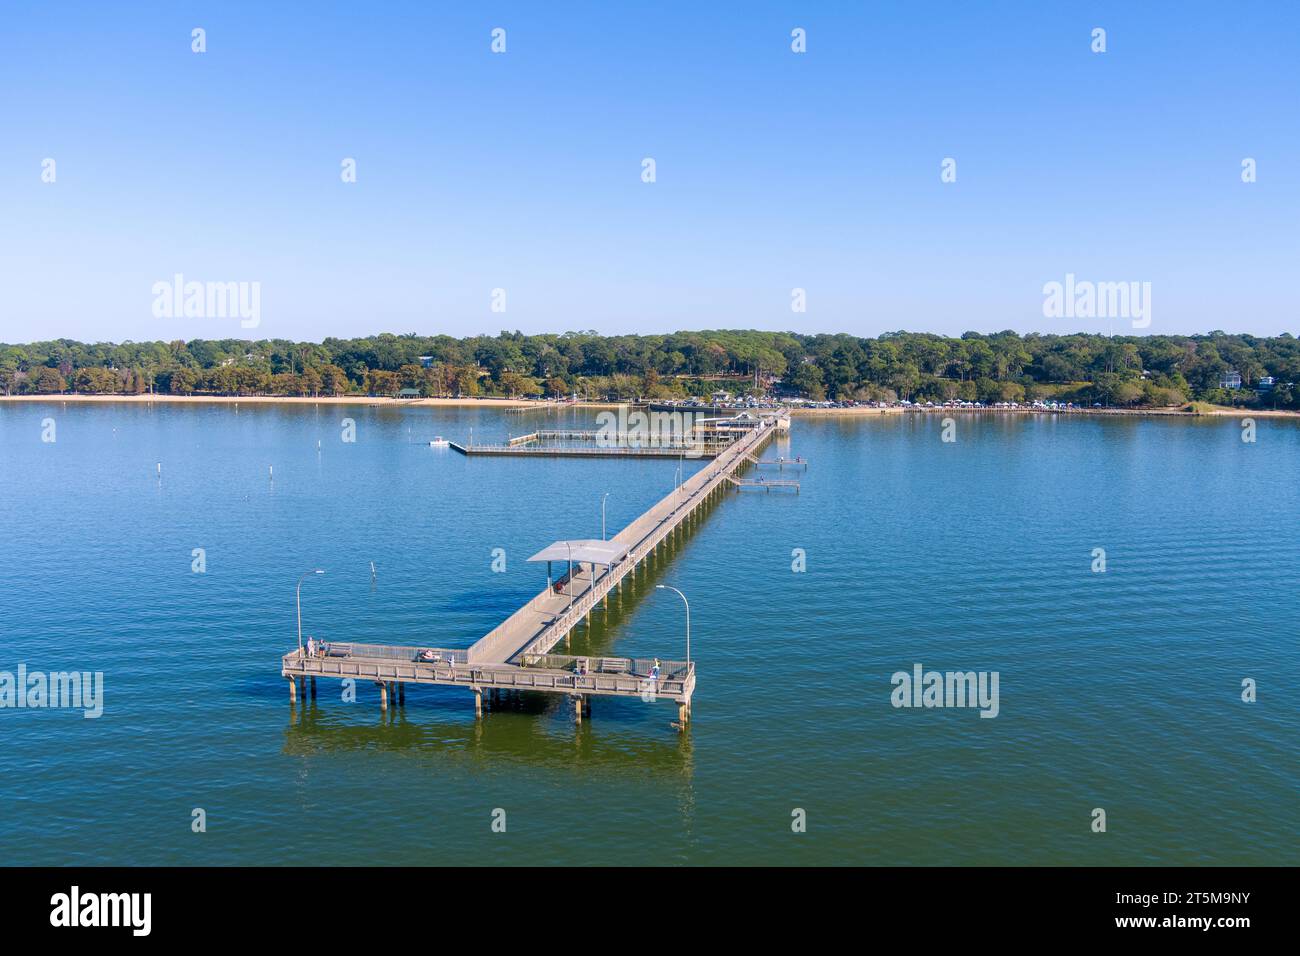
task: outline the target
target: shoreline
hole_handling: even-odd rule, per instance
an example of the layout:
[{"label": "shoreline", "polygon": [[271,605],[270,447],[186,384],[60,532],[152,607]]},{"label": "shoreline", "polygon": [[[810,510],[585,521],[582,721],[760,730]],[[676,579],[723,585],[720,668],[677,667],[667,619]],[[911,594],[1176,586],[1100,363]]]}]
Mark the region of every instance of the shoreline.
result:
[{"label": "shoreline", "polygon": [[1160,409],[1146,408],[1125,409],[1113,408],[1084,408],[1062,409],[986,407],[982,408],[937,406],[928,408],[904,407],[873,408],[869,407],[819,409],[792,409],[790,414],[798,416],[859,416],[876,414],[885,415],[953,413],[970,414],[1023,414],[1040,415],[1142,417],[1204,418],[1225,417],[1264,417],[1293,418],[1300,417],[1300,411],[1215,408],[1205,412],[1192,412],[1177,408]]},{"label": "shoreline", "polygon": [[155,402],[173,404],[236,404],[240,403],[306,405],[326,404],[337,405],[376,405],[395,406],[490,407],[500,408],[545,407],[540,404],[518,399],[492,398],[432,398],[404,399],[368,396],[226,396],[206,395],[190,396],[150,394],[136,395],[65,394],[0,396],[0,402],[64,402],[150,404]]},{"label": "shoreline", "polygon": [[[570,409],[608,409],[634,405],[629,402],[583,402],[559,405],[547,402],[492,397],[478,398],[426,398],[408,399],[368,396],[282,396],[150,395],[49,394],[45,395],[0,395],[0,402],[34,403],[49,402],[152,404],[213,404],[354,405],[396,407],[478,408],[555,410]],[[975,413],[1167,417],[1184,418],[1243,417],[1300,418],[1300,411],[1233,408],[1216,408],[1203,412],[1192,412],[1177,408],[1135,408],[1131,409],[1079,407],[1071,409],[942,407],[921,408],[892,406],[883,408],[862,406],[847,408],[790,408],[790,414],[803,417],[858,417],[876,415]]]}]

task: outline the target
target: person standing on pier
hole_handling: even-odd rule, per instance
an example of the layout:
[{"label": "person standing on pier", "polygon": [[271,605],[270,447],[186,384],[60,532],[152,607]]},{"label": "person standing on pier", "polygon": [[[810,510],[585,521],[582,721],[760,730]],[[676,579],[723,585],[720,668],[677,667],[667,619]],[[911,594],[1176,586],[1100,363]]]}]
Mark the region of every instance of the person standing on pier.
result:
[{"label": "person standing on pier", "polygon": [[309,635],[306,643],[307,657],[312,658],[316,656],[316,650],[314,638]]}]

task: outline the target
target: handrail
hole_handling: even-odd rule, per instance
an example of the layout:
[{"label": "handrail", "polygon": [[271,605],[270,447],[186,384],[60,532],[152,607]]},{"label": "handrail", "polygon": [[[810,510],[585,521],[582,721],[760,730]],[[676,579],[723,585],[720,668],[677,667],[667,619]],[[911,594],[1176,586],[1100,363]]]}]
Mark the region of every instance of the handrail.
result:
[{"label": "handrail", "polygon": [[601,457],[620,456],[675,457],[684,450],[688,458],[695,459],[707,457],[717,457],[715,447],[707,445],[644,447],[617,446],[605,447],[571,446],[553,446],[539,447],[500,445],[476,445],[469,449],[476,454],[529,455],[556,455]]},{"label": "handrail", "polygon": [[[380,681],[391,680],[456,684],[477,689],[488,687],[530,690],[648,695],[677,698],[689,695],[694,681],[694,665],[685,666],[679,662],[660,662],[661,671],[657,681],[649,676],[652,663],[649,659],[629,659],[627,670],[605,669],[579,674],[553,668],[531,668],[506,665],[486,666],[436,664],[369,658],[304,658],[296,649],[283,657],[282,671],[295,676],[350,677]],[[612,663],[618,659],[604,659]]]},{"label": "handrail", "polygon": [[[580,660],[589,668],[585,673],[617,674],[649,678],[655,658],[625,658],[547,654],[524,655],[521,666],[555,670],[568,670],[576,666]],[[661,660],[659,680],[683,680],[689,675],[694,673],[695,662]]]},{"label": "handrail", "polygon": [[[285,661],[294,658],[309,660],[346,660],[350,659],[389,660],[407,662],[433,663],[429,661],[419,661],[416,655],[422,651],[429,651],[439,656],[439,663],[449,662],[468,663],[468,650],[463,648],[455,649],[440,648],[423,645],[382,645],[343,641],[327,641],[318,642],[328,646],[329,652],[308,657],[305,648],[295,649],[284,655]],[[336,652],[345,649],[348,653],[341,655]]]}]

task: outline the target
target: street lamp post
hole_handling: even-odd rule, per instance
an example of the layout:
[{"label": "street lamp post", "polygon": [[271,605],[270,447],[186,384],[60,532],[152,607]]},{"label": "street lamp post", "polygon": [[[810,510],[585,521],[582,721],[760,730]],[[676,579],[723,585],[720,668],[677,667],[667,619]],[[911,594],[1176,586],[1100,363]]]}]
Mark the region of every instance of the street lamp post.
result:
[{"label": "street lamp post", "polygon": [[573,580],[573,568],[571,543],[566,540],[565,543],[568,554],[568,569],[567,582],[570,592],[570,601],[566,611],[572,608],[575,594],[575,590]]},{"label": "street lamp post", "polygon": [[691,655],[690,648],[690,614],[689,603],[683,593],[675,587],[659,584],[655,589],[666,589],[672,591],[682,598],[685,605],[686,619],[686,662],[688,673],[690,668]]},{"label": "street lamp post", "polygon": [[606,540],[606,501],[610,493],[606,492],[602,498],[602,541]]},{"label": "street lamp post", "polygon": [[302,649],[301,603],[301,587],[303,580],[313,574],[321,575],[326,572],[322,569],[313,569],[302,574],[298,580],[296,591],[297,619],[298,641],[298,645],[300,652]]}]

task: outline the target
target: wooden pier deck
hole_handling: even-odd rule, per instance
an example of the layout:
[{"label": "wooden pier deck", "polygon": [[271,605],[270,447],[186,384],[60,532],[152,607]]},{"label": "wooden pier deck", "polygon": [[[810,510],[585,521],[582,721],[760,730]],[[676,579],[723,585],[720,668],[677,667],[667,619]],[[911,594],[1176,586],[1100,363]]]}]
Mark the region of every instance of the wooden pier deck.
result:
[{"label": "wooden pier deck", "polygon": [[788,458],[782,457],[774,459],[760,459],[756,457],[751,457],[751,462],[756,465],[763,466],[776,465],[782,471],[786,466],[795,467],[800,467],[806,471],[809,464],[808,459],[800,457]]},{"label": "wooden pier deck", "polygon": [[[314,678],[351,679],[374,682],[380,687],[382,709],[404,698],[406,684],[462,686],[476,693],[476,712],[483,711],[482,690],[497,696],[502,692],[534,691],[578,695],[637,697],[649,701],[663,698],[687,707],[695,684],[694,665],[679,661],[660,661],[659,676],[653,676],[653,659],[538,655],[528,666],[467,662],[466,651],[377,645],[334,644],[330,653],[310,657],[298,648],[282,657],[282,675],[291,680],[291,701],[297,698],[299,680],[313,682],[301,690],[315,694]],[[423,650],[432,650],[441,660],[428,662],[416,657]]]},{"label": "wooden pier deck", "polygon": [[[623,555],[607,567],[590,564],[585,572],[579,569],[560,588],[546,587],[486,635],[465,650],[353,644],[330,644],[328,654],[311,657],[296,649],[282,657],[282,675],[289,680],[291,701],[310,687],[314,696],[316,677],[373,680],[381,689],[381,707],[387,707],[390,694],[404,700],[406,683],[465,686],[475,693],[476,713],[482,713],[484,689],[495,697],[503,691],[540,691],[574,696],[578,721],[586,710],[589,696],[636,696],[648,702],[664,698],[678,703],[680,724],[688,722],[695,683],[694,662],[661,661],[658,679],[653,679],[650,660],[556,656],[549,652],[617,588],[671,539],[700,518],[704,507],[737,483],[734,473],[750,464],[777,431],[788,428],[789,418],[772,417],[740,432],[732,443],[708,458],[706,465],[606,542]],[[545,454],[564,454],[562,449],[545,448]],[[680,452],[662,452],[679,458]]]},{"label": "wooden pier deck", "polygon": [[716,434],[712,431],[666,438],[634,432],[613,432],[596,429],[540,429],[526,434],[511,437],[504,443],[473,443],[465,445],[453,442],[449,446],[463,455],[517,455],[575,457],[670,457],[711,458],[733,443],[736,437],[734,433]]},{"label": "wooden pier deck", "polygon": [[798,493],[800,489],[800,484],[797,480],[789,479],[767,479],[763,478],[751,479],[740,479],[729,476],[727,480],[734,486],[740,489],[758,489],[770,492],[773,488],[792,488]]},{"label": "wooden pier deck", "polygon": [[646,457],[699,459],[716,457],[717,451],[713,445],[689,446],[635,447],[614,445],[608,446],[532,446],[525,444],[497,444],[464,446],[451,441],[448,446],[463,455],[504,456],[579,457],[593,458],[600,457]]},{"label": "wooden pier deck", "polygon": [[627,547],[627,556],[594,576],[576,575],[560,594],[545,589],[470,648],[470,661],[514,661],[525,655],[545,655],[603,599],[685,523],[693,519],[712,496],[724,494],[731,474],[749,463],[747,456],[763,448],[776,431],[775,422],[750,430],[611,539],[609,543]]}]

